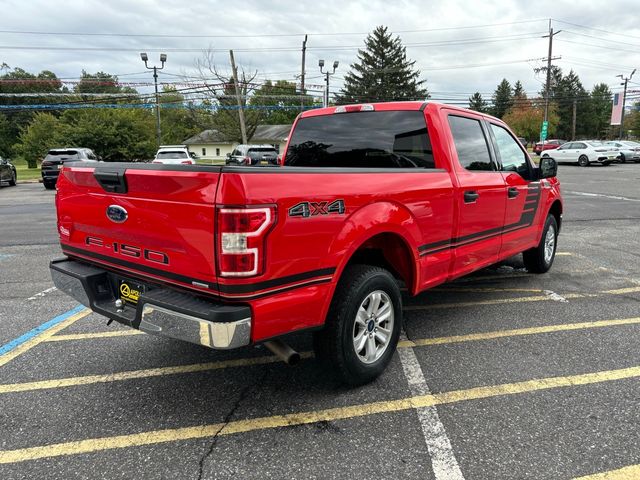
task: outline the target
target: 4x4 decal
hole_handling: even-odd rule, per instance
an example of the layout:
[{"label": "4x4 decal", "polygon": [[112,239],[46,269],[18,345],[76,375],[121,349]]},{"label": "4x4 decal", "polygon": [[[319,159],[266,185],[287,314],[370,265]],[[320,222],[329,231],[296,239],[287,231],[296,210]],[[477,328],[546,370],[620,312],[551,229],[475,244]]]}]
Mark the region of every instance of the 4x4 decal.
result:
[{"label": "4x4 decal", "polygon": [[336,200],[330,203],[328,201],[314,202],[301,202],[291,207],[288,211],[289,216],[294,217],[301,217],[305,218],[318,215],[341,214],[345,214],[345,207],[344,200]]}]

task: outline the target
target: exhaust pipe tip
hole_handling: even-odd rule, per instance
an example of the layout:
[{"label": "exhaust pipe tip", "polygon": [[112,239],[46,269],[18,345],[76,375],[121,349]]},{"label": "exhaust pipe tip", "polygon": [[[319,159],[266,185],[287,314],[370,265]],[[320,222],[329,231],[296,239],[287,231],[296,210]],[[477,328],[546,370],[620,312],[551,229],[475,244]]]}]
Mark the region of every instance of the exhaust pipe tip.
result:
[{"label": "exhaust pipe tip", "polygon": [[288,345],[280,340],[276,339],[264,342],[264,344],[268,349],[282,360],[285,364],[292,366],[297,365],[300,361],[301,357],[299,353],[294,350]]}]

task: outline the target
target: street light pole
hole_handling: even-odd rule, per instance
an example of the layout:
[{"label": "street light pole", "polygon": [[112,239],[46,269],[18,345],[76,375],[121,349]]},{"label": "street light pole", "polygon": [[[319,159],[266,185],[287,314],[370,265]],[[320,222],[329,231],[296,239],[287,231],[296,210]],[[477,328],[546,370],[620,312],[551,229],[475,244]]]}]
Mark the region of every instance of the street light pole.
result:
[{"label": "street light pole", "polygon": [[167,58],[167,54],[161,53],[160,55],[161,67],[154,66],[150,68],[147,64],[148,60],[148,54],[143,52],[140,56],[145,65],[147,69],[153,70],[154,84],[155,89],[156,117],[156,131],[158,147],[160,146],[161,142],[160,110],[159,103],[158,80],[158,75],[157,71],[163,69]]},{"label": "street light pole", "polygon": [[626,97],[628,81],[631,80],[636,70],[635,68],[629,77],[625,77],[622,75],[616,75],[625,81],[620,85],[624,85],[623,98],[620,127],[619,139],[622,140],[624,132],[624,121],[626,102]]},{"label": "street light pole", "polygon": [[331,72],[327,71],[323,71],[324,64],[324,60],[320,59],[318,63],[321,73],[325,75],[325,84],[326,82],[325,94],[323,100],[323,107],[327,107],[329,103],[329,77],[334,74],[339,65],[338,61],[333,61],[333,71]]}]

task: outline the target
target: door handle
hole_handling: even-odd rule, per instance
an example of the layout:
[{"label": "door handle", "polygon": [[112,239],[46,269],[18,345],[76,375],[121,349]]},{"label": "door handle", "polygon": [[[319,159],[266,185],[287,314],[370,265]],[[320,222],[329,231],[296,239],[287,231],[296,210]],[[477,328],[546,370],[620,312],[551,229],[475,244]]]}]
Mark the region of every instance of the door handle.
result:
[{"label": "door handle", "polygon": [[515,187],[511,187],[509,188],[508,189],[508,198],[516,198],[519,194],[519,190]]},{"label": "door handle", "polygon": [[473,203],[478,199],[479,195],[476,191],[468,191],[464,192],[464,202],[467,203]]}]

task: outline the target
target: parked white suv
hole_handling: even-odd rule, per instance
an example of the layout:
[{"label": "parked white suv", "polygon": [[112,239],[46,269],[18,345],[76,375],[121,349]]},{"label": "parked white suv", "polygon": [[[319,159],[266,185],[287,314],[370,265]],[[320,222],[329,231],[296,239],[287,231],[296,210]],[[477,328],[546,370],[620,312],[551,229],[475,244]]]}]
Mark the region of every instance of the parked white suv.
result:
[{"label": "parked white suv", "polygon": [[186,145],[166,145],[159,148],[152,163],[165,164],[179,164],[194,165],[196,156],[190,151]]}]

